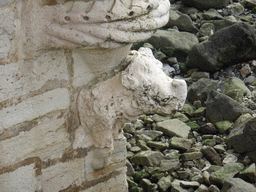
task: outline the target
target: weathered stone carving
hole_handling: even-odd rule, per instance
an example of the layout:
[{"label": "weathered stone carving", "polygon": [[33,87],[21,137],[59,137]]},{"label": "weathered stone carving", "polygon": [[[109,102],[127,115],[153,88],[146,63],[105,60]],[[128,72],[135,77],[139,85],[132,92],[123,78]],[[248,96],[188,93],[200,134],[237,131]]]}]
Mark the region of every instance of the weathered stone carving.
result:
[{"label": "weathered stone carving", "polygon": [[95,158],[91,165],[95,169],[99,169],[108,165],[113,148],[113,140],[123,138],[122,129],[124,124],[135,119],[141,114],[152,114],[156,113],[164,115],[170,114],[174,111],[180,109],[183,105],[185,101],[187,93],[187,88],[184,80],[178,80],[169,78],[162,70],[162,63],[155,59],[150,49],[142,48],[137,52],[133,50],[126,60],[130,63],[126,69],[113,77],[105,81],[95,85],[89,89],[83,89],[80,94],[78,103],[81,125],[84,129],[87,136],[87,144],[95,147],[97,149],[94,152]]},{"label": "weathered stone carving", "polygon": [[152,35],[157,28],[161,27],[167,23],[170,4],[168,0],[79,0],[72,1],[68,0],[44,0],[38,1],[28,0],[23,2],[22,10],[20,10],[23,20],[22,27],[23,35],[19,40],[26,56],[32,56],[36,52],[51,48],[71,48],[86,47],[86,49],[97,48],[114,48],[122,46],[147,39]]}]

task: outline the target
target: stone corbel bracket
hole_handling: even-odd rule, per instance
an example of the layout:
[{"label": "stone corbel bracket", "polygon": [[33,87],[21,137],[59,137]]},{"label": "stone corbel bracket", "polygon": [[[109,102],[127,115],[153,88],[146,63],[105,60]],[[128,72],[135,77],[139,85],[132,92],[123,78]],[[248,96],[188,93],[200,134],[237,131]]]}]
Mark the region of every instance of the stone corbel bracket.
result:
[{"label": "stone corbel bracket", "polygon": [[99,169],[105,167],[109,164],[111,154],[113,150],[113,141],[116,139],[121,139],[123,136],[122,128],[126,122],[130,122],[142,114],[152,114],[156,113],[164,115],[169,115],[182,107],[185,101],[187,93],[187,87],[184,80],[170,79],[162,70],[162,63],[154,58],[151,50],[146,48],[142,48],[138,51],[132,51],[126,60],[130,63],[126,69],[113,77],[103,82],[97,84],[88,89],[83,89],[80,93],[78,102],[79,114],[82,128],[84,129],[85,133],[88,138],[86,139],[88,146],[94,147],[95,158],[91,162],[92,167],[95,169]]},{"label": "stone corbel bracket", "polygon": [[66,48],[70,49],[77,48],[84,48],[88,49],[99,48],[114,48],[126,45],[135,42],[146,40],[153,34],[156,29],[163,26],[168,22],[170,5],[169,0],[79,0],[36,0],[25,0],[18,3],[19,15],[21,19],[20,29],[17,34],[18,37],[16,42],[19,46],[20,54],[17,50],[12,52],[21,57],[32,57],[43,50],[54,48]]}]

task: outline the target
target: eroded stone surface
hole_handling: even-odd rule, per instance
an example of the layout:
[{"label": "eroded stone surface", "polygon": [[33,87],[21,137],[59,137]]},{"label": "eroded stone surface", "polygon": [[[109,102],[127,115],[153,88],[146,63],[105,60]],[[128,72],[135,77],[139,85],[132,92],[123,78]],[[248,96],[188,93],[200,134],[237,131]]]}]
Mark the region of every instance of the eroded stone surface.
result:
[{"label": "eroded stone surface", "polygon": [[[147,113],[151,114],[155,113],[166,114],[170,114],[174,111],[180,109],[184,104],[186,96],[186,83],[182,80],[174,80],[165,75],[161,68],[162,67],[162,63],[155,59],[150,49],[141,49],[137,52],[131,52],[130,57],[126,60],[130,62],[128,67],[122,72],[110,79],[94,86],[90,90],[83,89],[80,94],[79,99],[79,109],[81,125],[83,127],[88,138],[86,140],[91,145],[102,150],[98,151],[94,154],[99,158],[99,154],[102,152],[100,156],[104,156],[108,162],[107,158],[111,155],[113,148],[113,139],[123,138],[122,129],[124,124],[133,120],[141,114]],[[101,169],[104,164],[96,167]],[[102,97],[102,93],[104,93],[104,97]]]},{"label": "eroded stone surface", "polygon": [[168,21],[170,4],[168,0],[164,0],[158,1],[154,0],[144,1],[145,0],[137,1],[130,0],[128,1],[122,1],[118,0],[114,1],[94,1],[57,1],[57,3],[51,3],[47,1],[31,1],[23,2],[20,7],[23,23],[21,37],[22,41],[16,42],[25,49],[19,51],[16,55],[21,58],[27,57],[31,57],[44,49],[53,47],[58,48],[72,48],[85,47],[88,49],[101,47],[104,48],[114,48],[124,46],[124,45],[148,39],[156,29],[165,25]]}]

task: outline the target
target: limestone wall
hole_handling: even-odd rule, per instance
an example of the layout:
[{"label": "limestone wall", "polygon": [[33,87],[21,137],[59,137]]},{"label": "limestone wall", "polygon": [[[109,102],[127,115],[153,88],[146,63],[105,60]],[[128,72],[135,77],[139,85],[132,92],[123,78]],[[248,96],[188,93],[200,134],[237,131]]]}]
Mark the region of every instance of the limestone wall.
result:
[{"label": "limestone wall", "polygon": [[[139,31],[119,34],[116,30],[115,35],[109,44],[109,38],[103,37],[98,41],[92,42],[87,34],[77,39],[71,28],[67,33],[56,35],[61,38],[56,40],[55,36],[45,36],[44,27],[48,28],[56,19],[46,20],[59,14],[49,7],[70,1],[54,0],[0,0],[0,7],[0,192],[16,192],[21,191],[26,192],[41,191],[45,192],[70,191],[94,192],[99,191],[117,192],[127,191],[125,159],[126,159],[126,142],[123,136],[114,139],[111,145],[113,149],[110,160],[105,167],[98,169],[92,168],[91,164],[94,160],[101,161],[103,158],[95,158],[93,145],[86,145],[86,134],[84,129],[81,125],[78,102],[80,92],[89,88],[97,83],[110,78],[127,66],[128,61],[123,62],[131,47],[130,43],[150,36],[156,28],[163,26],[167,22],[169,5],[169,1],[163,0],[167,3],[162,6],[155,4],[148,5],[141,1],[145,8],[141,9],[142,21],[146,18],[148,23],[155,23],[149,25],[141,25],[143,33],[137,32]],[[134,20],[132,25],[124,25],[126,29],[120,29],[127,31],[135,29],[139,21],[138,14],[135,10],[136,21]],[[84,37],[89,41],[90,49],[81,49],[76,47]],[[167,87],[171,83],[170,79],[165,79]],[[164,91],[159,99],[165,99],[166,95]],[[182,91],[186,90],[185,85],[181,81]],[[40,12],[43,5],[47,5],[45,11]],[[64,38],[72,38],[72,43],[68,41]],[[113,11],[113,18],[119,16]],[[145,16],[145,12],[150,12],[149,16]],[[52,15],[48,14],[47,10],[51,10]],[[84,47],[89,42],[82,42]],[[149,20],[156,17],[155,22]],[[59,28],[56,32],[62,32]],[[152,11],[156,7],[156,12]],[[123,19],[124,15],[119,15]],[[111,25],[109,29],[114,29]],[[98,46],[100,41],[102,45]],[[106,161],[101,163],[105,165]]]},{"label": "limestone wall", "polygon": [[[10,53],[13,46],[18,46],[14,44],[15,35],[19,33],[19,25],[22,22],[16,12],[18,2],[9,0],[5,1],[0,1],[0,101],[0,192],[15,192],[22,191],[26,192],[41,191],[47,192],[62,191],[99,191],[102,187],[108,191],[125,191],[127,187],[125,173],[125,160],[126,152],[124,139],[116,140],[114,145],[117,146],[112,156],[113,163],[106,169],[92,172],[87,162],[90,161],[90,149],[79,146],[79,140],[83,140],[83,135],[78,133],[83,130],[78,130],[79,122],[77,110],[77,96],[82,87],[92,81],[96,81],[97,77],[117,66],[126,56],[130,46],[116,49],[114,55],[108,56],[109,50],[98,50],[101,54],[98,63],[108,63],[107,67],[101,67],[101,71],[96,70],[97,61],[92,61],[93,55],[98,54],[97,51],[66,50],[62,49],[47,51],[37,57],[30,59],[20,59],[10,58]],[[76,139],[76,146],[73,145]]]}]

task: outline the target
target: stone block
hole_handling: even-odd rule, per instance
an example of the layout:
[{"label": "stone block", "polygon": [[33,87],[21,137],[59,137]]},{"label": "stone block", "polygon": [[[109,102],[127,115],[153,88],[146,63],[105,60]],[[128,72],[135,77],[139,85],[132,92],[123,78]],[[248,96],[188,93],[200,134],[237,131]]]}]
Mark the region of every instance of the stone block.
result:
[{"label": "stone block", "polygon": [[[0,102],[8,99],[15,98],[25,95],[43,88],[47,90],[60,86],[68,80],[68,75],[67,64],[65,55],[64,51],[51,51],[46,53],[35,59],[30,60],[26,61],[20,60],[19,62],[2,65],[0,65],[0,90],[1,88],[0,97]],[[1,57],[1,48],[0,49],[0,59]]]},{"label": "stone block", "polygon": [[11,172],[7,172],[3,174],[0,175],[0,188],[1,192],[16,192],[21,191],[25,192],[40,191],[41,187],[40,182],[40,176],[36,177],[35,163],[34,163],[24,166],[23,166]]},{"label": "stone block", "polygon": [[63,163],[59,163],[55,165],[42,170],[42,183],[43,191],[46,192],[57,192],[63,189],[67,188],[71,185],[77,185],[77,186],[81,185],[85,178],[84,159],[82,158],[71,161]]},{"label": "stone block", "polygon": [[104,50],[87,50],[86,52],[83,50],[74,50],[72,55],[74,60],[74,86],[80,86],[89,83],[89,82],[94,83],[93,80],[101,77],[101,75],[110,71],[116,67],[120,64],[122,60],[124,60],[130,48],[130,45],[122,47],[121,47],[111,52],[108,50],[102,51]]},{"label": "stone block", "polygon": [[11,106],[6,108],[3,108],[0,112],[0,126],[4,128],[8,128],[15,125],[26,121],[30,121],[34,119],[56,110],[63,110],[68,108],[69,106],[69,94],[67,89],[61,88],[59,88],[54,90],[46,92],[40,95],[30,98],[27,99],[16,105]]},{"label": "stone block", "polygon": [[10,165],[18,162],[29,157],[33,157],[38,156],[43,160],[50,158],[54,158],[61,157],[65,149],[70,146],[69,136],[66,131],[65,122],[65,118],[55,119],[39,125],[27,132],[21,132],[18,136],[7,139],[0,142],[0,167]]},{"label": "stone block", "polygon": [[128,185],[126,179],[126,173],[125,175],[126,170],[124,168],[123,171],[121,174],[117,175],[114,177],[110,178],[110,179],[103,182],[97,184],[81,192],[94,192],[98,191],[115,192],[127,192],[128,190]]}]

